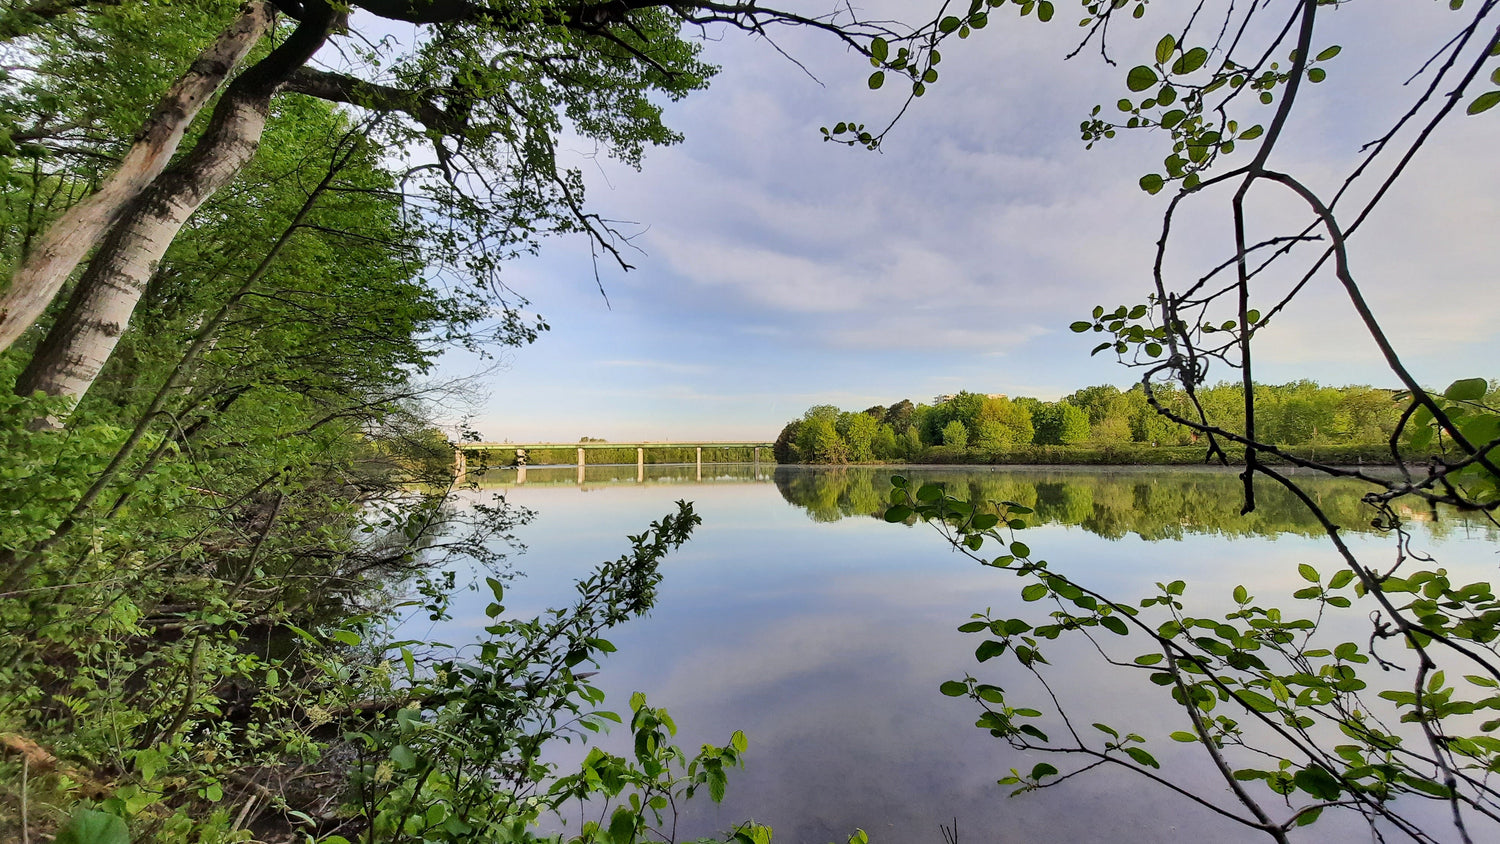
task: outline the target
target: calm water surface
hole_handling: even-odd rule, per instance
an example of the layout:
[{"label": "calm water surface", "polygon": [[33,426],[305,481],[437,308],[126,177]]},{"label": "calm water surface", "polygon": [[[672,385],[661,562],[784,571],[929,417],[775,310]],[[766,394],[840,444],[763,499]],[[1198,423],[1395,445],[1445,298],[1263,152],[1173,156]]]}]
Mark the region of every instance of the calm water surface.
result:
[{"label": "calm water surface", "polygon": [[[1039,605],[1021,605],[1016,578],[953,553],[931,526],[887,524],[878,518],[892,471],[724,466],[649,467],[645,483],[637,483],[635,467],[590,467],[581,486],[573,469],[530,469],[524,485],[501,473],[506,498],[538,513],[519,535],[530,549],[514,562],[524,576],[508,587],[509,610],[528,615],[569,600],[572,580],[629,547],[624,539],[670,511],[678,498],[691,499],[704,522],[690,542],[666,561],[656,610],[609,636],[618,647],[594,681],[608,693],[607,707],[626,712],[631,691],[672,712],[687,750],[742,729],[750,739],[746,770],[733,772],[723,805],[694,800],[681,820],[679,839],[711,834],[749,818],[774,827],[776,842],[827,844],[863,827],[875,842],[943,842],[939,824],[957,824],[960,842],[1268,841],[1127,772],[1094,771],[1052,789],[1011,798],[995,781],[1014,767],[1027,771],[1038,761],[975,728],[976,703],[940,696],[939,683],[969,674],[1004,687],[1015,698],[1034,693],[1009,657],[979,665],[972,654],[980,639],[954,629],[977,610],[1040,615]],[[1289,608],[1300,561],[1331,573],[1337,564],[1314,524],[1290,502],[1269,494],[1250,518],[1238,517],[1237,480],[1226,471],[1100,471],[1003,469],[905,471],[915,480],[937,480],[976,497],[1018,501],[1036,508],[1035,525],[1024,533],[1033,553],[1107,595],[1145,597],[1158,581],[1188,580],[1189,612],[1223,611],[1235,584]],[[1185,724],[1181,710],[1137,673],[1121,677],[1073,642],[1059,641],[1045,647],[1058,692],[1078,722],[1106,721],[1141,733],[1176,782],[1204,784],[1201,794],[1229,806],[1229,795],[1201,755],[1164,737]],[[1452,569],[1488,580],[1496,567],[1496,536],[1462,520],[1419,521],[1418,541]],[[1390,540],[1368,531],[1355,491],[1322,481],[1311,488],[1361,551],[1389,556]],[[451,643],[479,634],[488,597],[466,591],[455,597],[454,618],[431,633]],[[1370,840],[1357,824],[1327,819],[1301,840]],[[628,753],[628,731],[618,727],[603,743],[614,752]],[[555,758],[570,768],[584,751],[563,744]],[[1146,646],[1121,639],[1126,659]],[[1356,618],[1347,635],[1364,638]],[[1068,760],[1047,759],[1066,772]]]}]

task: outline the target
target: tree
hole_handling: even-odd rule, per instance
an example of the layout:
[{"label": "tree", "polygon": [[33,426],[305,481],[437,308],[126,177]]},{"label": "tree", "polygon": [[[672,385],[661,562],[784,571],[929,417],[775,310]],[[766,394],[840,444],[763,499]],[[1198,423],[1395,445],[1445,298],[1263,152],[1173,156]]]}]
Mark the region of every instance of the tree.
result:
[{"label": "tree", "polygon": [[1121,391],[1112,385],[1099,385],[1080,389],[1064,397],[1063,401],[1082,409],[1087,413],[1090,425],[1097,425],[1109,417],[1118,415],[1121,411]]},{"label": "tree", "polygon": [[1032,416],[1026,408],[1003,397],[987,397],[983,403],[974,433],[974,446],[981,449],[994,450],[1031,443],[1034,433]]},{"label": "tree", "polygon": [[848,447],[848,459],[853,462],[867,462],[874,459],[873,443],[879,424],[874,416],[865,412],[840,414],[836,428],[841,438]]},{"label": "tree", "polygon": [[1089,434],[1088,416],[1083,410],[1066,402],[1056,402],[1040,403],[1033,412],[1034,435],[1033,442],[1040,444],[1059,444],[1074,445],[1087,441]]},{"label": "tree", "polygon": [[[615,231],[582,205],[580,176],[557,164],[556,139],[569,132],[594,140],[614,156],[638,166],[645,147],[677,140],[661,122],[656,96],[674,100],[702,87],[713,69],[697,60],[698,45],[680,36],[682,28],[721,24],[758,33],[775,24],[821,29],[868,57],[887,56],[894,46],[914,80],[933,70],[933,51],[949,32],[933,23],[916,27],[862,20],[851,9],[820,18],[744,3],[584,0],[493,8],[483,3],[368,0],[352,7],[373,18],[419,25],[430,33],[406,54],[392,55],[374,39],[348,32],[349,8],[315,0],[290,6],[296,22],[289,33],[228,84],[192,149],[167,166],[198,109],[269,30],[271,5],[251,0],[233,24],[167,92],[144,123],[125,161],[91,197],[51,225],[17,268],[0,302],[0,352],[37,321],[75,267],[92,251],[86,270],[41,346],[22,385],[52,395],[82,396],[102,369],[149,279],[152,270],[202,203],[239,176],[256,152],[274,98],[291,93],[346,104],[368,114],[370,138],[394,151],[429,142],[437,164],[415,164],[402,182],[436,255],[465,255],[460,276],[476,291],[489,290],[497,260],[536,248],[536,236],[547,231],[581,231],[624,266]],[[86,3],[13,17],[9,29],[30,34],[88,25]],[[329,41],[345,42],[358,61],[349,72],[324,71],[307,63]],[[47,123],[25,130],[43,142],[65,131]],[[50,56],[42,52],[36,78],[51,79]],[[150,42],[142,31],[129,50]]]},{"label": "tree", "polygon": [[897,432],[904,432],[908,426],[912,425],[915,407],[909,399],[903,399],[890,406],[886,411],[883,421],[888,424]]},{"label": "tree", "polygon": [[968,431],[963,422],[957,419],[953,419],[944,426],[941,432],[942,445],[961,450],[966,447],[968,440]]},{"label": "tree", "polygon": [[784,464],[790,464],[802,462],[807,458],[801,449],[801,429],[804,424],[803,420],[793,420],[785,425],[775,441],[773,447],[773,454],[777,463]]}]

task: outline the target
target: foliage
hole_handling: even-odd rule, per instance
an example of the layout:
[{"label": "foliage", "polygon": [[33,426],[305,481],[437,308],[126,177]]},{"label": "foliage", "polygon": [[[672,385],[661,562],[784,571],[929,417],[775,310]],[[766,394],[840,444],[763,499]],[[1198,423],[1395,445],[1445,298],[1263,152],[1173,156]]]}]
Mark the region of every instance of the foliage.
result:
[{"label": "foliage", "polygon": [[961,420],[953,419],[943,427],[940,434],[943,445],[956,449],[962,449],[967,445],[968,433],[967,428]]},{"label": "foliage", "polygon": [[[1059,754],[1082,761],[1066,774],[1048,761],[1000,780],[1022,792],[1049,787],[1100,764],[1122,766],[1280,841],[1292,828],[1313,823],[1328,808],[1349,808],[1420,840],[1422,824],[1405,797],[1443,801],[1470,811],[1468,823],[1488,823],[1496,798],[1486,779],[1500,764],[1500,744],[1491,735],[1494,719],[1477,725],[1463,716],[1500,708],[1489,660],[1500,628],[1500,602],[1486,583],[1453,584],[1439,571],[1413,571],[1405,578],[1357,567],[1326,575],[1303,563],[1297,572],[1307,584],[1291,597],[1311,604],[1304,613],[1263,602],[1239,586],[1232,591],[1234,609],[1215,618],[1190,615],[1184,604],[1188,583],[1158,583],[1159,593],[1132,601],[1104,595],[1037,558],[1019,535],[1034,509],[1014,501],[971,502],[930,483],[917,487],[896,475],[887,521],[918,519],[935,524],[958,549],[983,565],[1012,572],[1026,583],[1019,591],[1024,602],[1049,602],[1047,617],[1009,618],[978,612],[958,630],[987,637],[975,651],[979,663],[1007,655],[1045,691],[1042,709],[972,675],[942,683],[944,695],[968,697],[982,708],[976,726],[1020,749]],[[1146,735],[1113,724],[1094,723],[1090,732],[1074,721],[1046,678],[1049,641],[1084,636],[1109,664],[1148,676],[1183,711],[1169,739],[1205,747],[1239,806],[1227,807],[1166,777]],[[1342,610],[1390,618],[1403,629],[1381,623],[1365,645],[1355,641],[1329,642],[1330,618]],[[1417,666],[1409,691],[1390,681],[1401,657],[1384,647],[1392,639],[1405,644]],[[1119,636],[1147,640],[1122,655]],[[1313,509],[1314,529],[1326,529],[1327,511]],[[1445,678],[1477,667],[1457,686]],[[1343,734],[1342,744],[1329,744],[1330,727]],[[1270,793],[1251,791],[1254,781]]]},{"label": "foliage", "polygon": [[[1106,595],[1042,560],[1018,536],[1033,509],[1014,500],[980,501],[896,477],[885,519],[930,521],[974,561],[1021,577],[1020,599],[1045,603],[1048,613],[1012,618],[980,612],[958,629],[985,637],[974,653],[981,663],[1004,656],[1036,684],[1040,706],[974,676],[943,682],[941,692],[979,704],[979,727],[1021,749],[1054,754],[1001,780],[1019,793],[1053,786],[1100,765],[1121,767],[1279,842],[1334,809],[1362,816],[1376,839],[1436,840],[1429,817],[1446,817],[1463,842],[1495,838],[1500,799],[1490,780],[1500,768],[1500,720],[1490,717],[1500,706],[1500,603],[1488,582],[1458,583],[1430,557],[1411,546],[1403,515],[1445,504],[1493,526],[1500,503],[1500,406],[1484,378],[1462,378],[1440,391],[1424,386],[1401,359],[1396,336],[1371,311],[1350,256],[1350,235],[1366,221],[1443,122],[1485,112],[1500,101],[1483,81],[1500,52],[1495,3],[1451,3],[1450,36],[1408,81],[1391,128],[1361,147],[1346,176],[1326,191],[1268,164],[1274,152],[1293,162],[1283,147],[1304,87],[1328,80],[1342,48],[1322,40],[1320,21],[1347,4],[1293,0],[1262,4],[1200,4],[1161,25],[1155,49],[1120,68],[1125,95],[1110,118],[1097,105],[1079,127],[1088,146],[1133,130],[1162,139],[1162,166],[1138,180],[1144,192],[1169,196],[1152,268],[1153,288],[1146,303],[1096,307],[1071,327],[1142,374],[1138,386],[1118,398],[1102,390],[1076,394],[1098,431],[1124,400],[1155,411],[1128,420],[1136,442],[1197,441],[1209,460],[1228,465],[1233,446],[1244,456],[1238,500],[1245,515],[1261,510],[1269,483],[1299,502],[1329,542],[1342,566],[1329,573],[1301,563],[1290,607],[1236,586],[1228,612],[1194,611],[1185,581],[1159,583],[1157,594],[1135,598]],[[1256,340],[1320,281],[1348,299],[1349,317],[1320,309],[1321,322],[1344,319],[1368,333],[1398,390],[1330,393],[1306,381],[1271,391],[1253,381]],[[1171,699],[1179,729],[1162,738],[1110,723],[1080,724],[1046,678],[1052,641],[1082,636],[1106,663],[1158,685]],[[1199,243],[1183,250],[1182,220],[1222,196],[1234,225],[1228,253],[1185,271],[1182,251],[1203,262]],[[1222,801],[1175,781],[1152,751],[1164,737],[1201,747],[1228,793]],[[1288,466],[1358,482],[1364,511],[1352,517],[1333,513]],[[1096,39],[1105,58],[1111,22],[1147,16],[1147,3],[1086,4],[1084,46]],[[1381,442],[1394,474],[1336,465],[1312,450],[1352,442]],[[1362,521],[1390,539],[1391,559],[1380,564],[1355,554],[1342,533]],[[960,33],[982,27],[989,4],[977,3],[949,24]],[[1240,389],[1208,387],[1215,371],[1233,372]],[[1344,615],[1368,625],[1349,640]],[[1286,211],[1272,196],[1296,203],[1305,219]]]},{"label": "foliage", "polygon": [[[900,442],[864,449],[847,439],[850,424],[856,424],[862,438],[868,423],[853,421],[867,413],[844,413],[829,405],[816,406],[782,430],[787,445],[778,452],[779,463],[899,461],[953,463],[1058,463],[1154,464],[1202,462],[1203,452],[1196,449],[1178,453],[1172,449],[1197,443],[1202,435],[1185,422],[1201,406],[1226,432],[1243,434],[1243,385],[1230,383],[1196,387],[1191,395],[1168,384],[1153,383],[1149,390],[1139,383],[1125,392],[1107,384],[1082,389],[1057,402],[962,392],[936,407],[903,400],[885,411],[884,419],[911,419],[918,434],[910,438],[893,426],[890,437]],[[1389,461],[1389,441],[1401,422],[1403,407],[1393,391],[1361,386],[1330,387],[1303,380],[1280,385],[1254,385],[1259,436],[1293,457],[1318,456],[1341,463],[1383,463]],[[824,448],[826,454],[845,454],[842,460],[820,460],[815,455],[810,419],[831,417],[845,449]],[[1440,445],[1440,438],[1414,436],[1419,427],[1406,426],[1401,438],[1417,452]],[[1225,461],[1243,460],[1243,446],[1233,438],[1219,446]],[[954,422],[965,428],[962,446],[945,433]],[[1070,446],[1070,451],[1051,451],[1043,446]],[[1169,409],[1169,416],[1158,412],[1157,407]],[[878,425],[871,438],[882,436]]]}]

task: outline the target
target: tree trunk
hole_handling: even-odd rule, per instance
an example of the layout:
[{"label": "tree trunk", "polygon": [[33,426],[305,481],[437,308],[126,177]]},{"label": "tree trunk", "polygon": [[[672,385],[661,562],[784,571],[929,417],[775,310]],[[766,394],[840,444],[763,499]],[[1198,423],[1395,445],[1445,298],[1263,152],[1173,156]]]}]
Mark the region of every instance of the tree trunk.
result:
[{"label": "tree trunk", "polygon": [[294,34],[230,85],[215,108],[210,124],[192,152],[161,174],[112,227],[95,254],[62,313],[16,382],[16,393],[26,396],[36,392],[82,398],[112,353],[157,265],[189,217],[221,187],[233,181],[254,156],[263,131],[272,97],[291,72],[302,65],[325,40],[333,17],[327,6],[310,7]]},{"label": "tree trunk", "polygon": [[204,104],[270,28],[273,7],[261,0],[250,0],[242,8],[239,16],[172,86],[147,119],[120,164],[97,191],[67,211],[47,229],[12,274],[10,286],[0,298],[0,351],[4,351],[35,323],[81,261],[134,200],[164,171],[187,129]]}]

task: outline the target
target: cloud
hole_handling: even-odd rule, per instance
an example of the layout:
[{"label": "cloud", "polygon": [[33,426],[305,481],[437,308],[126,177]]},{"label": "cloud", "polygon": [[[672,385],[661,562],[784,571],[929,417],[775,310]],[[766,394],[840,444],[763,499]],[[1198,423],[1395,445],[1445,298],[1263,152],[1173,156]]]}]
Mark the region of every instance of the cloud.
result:
[{"label": "cloud", "polygon": [[641,360],[604,360],[596,362],[597,366],[654,370],[683,374],[707,374],[713,371],[711,367],[695,364],[687,364],[671,361]]}]

